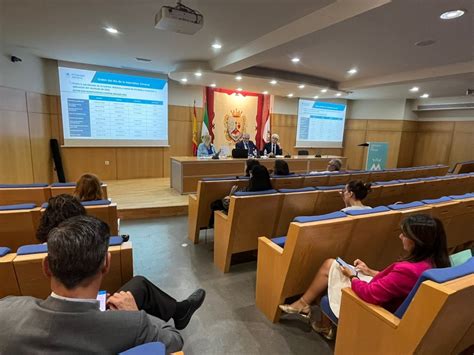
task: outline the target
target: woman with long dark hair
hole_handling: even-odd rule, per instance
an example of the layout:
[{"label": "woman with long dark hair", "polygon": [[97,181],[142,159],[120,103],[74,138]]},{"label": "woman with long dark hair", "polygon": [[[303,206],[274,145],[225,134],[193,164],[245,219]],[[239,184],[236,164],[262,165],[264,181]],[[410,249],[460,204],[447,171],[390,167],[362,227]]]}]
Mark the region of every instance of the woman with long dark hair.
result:
[{"label": "woman with long dark hair", "polygon": [[222,210],[226,212],[228,211],[230,202],[230,198],[235,192],[240,191],[245,191],[252,192],[268,190],[272,189],[270,178],[270,174],[265,166],[258,164],[253,167],[250,173],[250,177],[248,186],[240,189],[235,184],[232,188],[228,196],[226,196],[223,198],[212,202],[210,206],[211,210],[211,214],[208,226],[209,228],[213,228],[214,224],[214,211]]},{"label": "woman with long dark hair", "polygon": [[[446,235],[441,221],[426,214],[415,214],[404,219],[401,224],[401,233],[399,237],[402,243],[405,254],[401,259],[381,271],[370,269],[363,261],[358,259],[354,261],[356,275],[348,268],[340,266],[334,259],[328,259],[322,264],[310,286],[300,299],[290,305],[280,305],[280,309],[286,313],[297,313],[308,319],[310,318],[311,309],[310,305],[321,297],[327,289],[331,309],[335,315],[339,316],[341,289],[349,286],[363,301],[382,306],[388,310],[394,312],[407,296],[423,272],[428,269],[449,267],[450,263],[447,250]],[[313,330],[329,339],[334,338],[334,330],[329,320],[325,317],[319,322],[311,322]]]},{"label": "woman with long dark hair", "polygon": [[290,175],[290,172],[289,167],[286,161],[281,159],[276,159],[274,165],[274,169],[273,174],[276,175],[280,176],[280,175],[284,176],[285,175]]}]

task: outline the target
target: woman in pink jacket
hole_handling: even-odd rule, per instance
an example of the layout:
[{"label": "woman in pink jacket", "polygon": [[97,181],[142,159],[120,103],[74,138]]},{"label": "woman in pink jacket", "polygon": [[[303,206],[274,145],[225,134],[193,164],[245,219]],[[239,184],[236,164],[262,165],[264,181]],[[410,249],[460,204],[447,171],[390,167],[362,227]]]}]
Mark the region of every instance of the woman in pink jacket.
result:
[{"label": "woman in pink jacket", "polygon": [[[358,259],[353,262],[358,274],[354,275],[352,271],[347,268],[341,266],[333,259],[326,260],[318,271],[310,286],[300,299],[290,305],[280,305],[280,309],[286,313],[297,313],[307,319],[311,316],[311,304],[317,300],[328,290],[329,301],[331,309],[338,317],[342,287],[350,287],[364,301],[381,306],[390,311],[394,312],[407,296],[417,281],[420,275],[427,269],[449,267],[450,265],[447,249],[446,236],[441,221],[426,214],[415,214],[404,219],[401,225],[401,232],[400,237],[406,256],[381,271],[372,270],[362,261]],[[325,316],[321,321],[311,322],[313,330],[329,339],[333,339],[335,333],[330,321]]]}]

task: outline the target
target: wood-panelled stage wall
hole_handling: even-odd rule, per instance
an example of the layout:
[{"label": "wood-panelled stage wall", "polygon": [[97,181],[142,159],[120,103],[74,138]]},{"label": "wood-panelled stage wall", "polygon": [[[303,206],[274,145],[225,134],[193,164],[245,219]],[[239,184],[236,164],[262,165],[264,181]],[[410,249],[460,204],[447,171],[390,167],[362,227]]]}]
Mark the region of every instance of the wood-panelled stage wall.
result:
[{"label": "wood-panelled stage wall", "polygon": [[[347,155],[349,168],[362,168],[365,149],[356,145],[367,141],[389,141],[388,167],[419,165],[442,163],[452,165],[458,161],[474,160],[474,121],[425,122],[394,120],[362,120],[347,119],[344,140],[344,149],[317,149],[321,154]],[[20,90],[0,87],[0,183],[53,182],[56,178],[53,168],[49,146],[49,140],[54,137],[63,143],[59,97],[27,92]],[[67,179],[71,182],[84,172],[92,172],[98,174],[103,180],[127,179],[147,177],[168,177],[170,165],[169,157],[192,155],[191,133],[192,107],[178,106],[169,106],[169,148],[92,148],[60,148]],[[279,134],[283,148],[295,155],[296,115],[272,114],[272,131]],[[199,133],[202,117],[202,109],[197,108]],[[309,149],[311,154],[316,154],[316,149]]]}]

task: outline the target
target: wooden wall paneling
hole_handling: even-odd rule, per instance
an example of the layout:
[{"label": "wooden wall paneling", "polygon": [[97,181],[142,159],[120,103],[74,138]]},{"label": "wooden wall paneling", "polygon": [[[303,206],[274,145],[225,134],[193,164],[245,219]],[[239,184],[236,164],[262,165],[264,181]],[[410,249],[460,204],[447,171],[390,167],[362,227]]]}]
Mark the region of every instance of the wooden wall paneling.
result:
[{"label": "wooden wall paneling", "polygon": [[362,120],[348,119],[346,121],[343,142],[344,150],[343,148],[342,155],[347,157],[347,169],[364,169],[365,164],[366,147],[359,147],[358,145],[366,142],[366,136],[367,120]]},{"label": "wooden wall paneling", "polygon": [[163,148],[145,147],[137,148],[116,148],[117,162],[117,179],[129,179],[155,177],[163,177]]},{"label": "wooden wall paneling", "polygon": [[449,159],[450,144],[452,135],[451,132],[417,132],[415,150],[413,161],[413,166],[437,164],[447,164]]},{"label": "wooden wall paneling", "polygon": [[418,132],[416,138],[416,143],[414,152],[413,165],[448,164],[454,126],[454,122],[443,122],[427,121],[425,122],[418,122]]},{"label": "wooden wall paneling", "polygon": [[30,143],[27,112],[11,111],[4,111],[0,110],[0,183],[31,183],[33,180],[33,174]]},{"label": "wooden wall paneling", "polygon": [[[62,147],[61,151],[64,168],[67,181],[75,181],[84,173],[93,173],[97,175],[103,180],[117,180],[117,171],[116,148],[72,147],[66,148]],[[105,161],[109,161],[109,165],[105,165]]]},{"label": "wooden wall paneling", "polygon": [[16,111],[27,112],[26,99],[26,95],[25,91],[17,89],[13,89],[0,86],[0,110]]},{"label": "wooden wall paneling", "polygon": [[414,152],[414,148],[416,144],[416,140],[417,132],[405,132],[405,131],[401,133],[399,150],[397,167],[409,167],[413,166]]},{"label": "wooden wall paneling", "polygon": [[50,96],[42,94],[36,93],[27,92],[26,97],[27,95],[27,111],[30,113],[52,113],[51,106],[51,101]]},{"label": "wooden wall paneling", "polygon": [[280,136],[280,143],[285,153],[296,154],[298,149],[295,148],[296,143],[296,139],[297,115],[273,114],[271,116],[271,130],[272,134],[275,133]]},{"label": "wooden wall paneling", "polygon": [[367,130],[370,131],[401,131],[403,126],[403,121],[401,120],[386,120],[370,119],[368,120],[367,121]]},{"label": "wooden wall paneling", "polygon": [[455,123],[453,131],[451,148],[449,156],[449,165],[454,166],[458,162],[474,160],[474,121],[459,121]]},{"label": "wooden wall paneling", "polygon": [[33,181],[36,183],[49,183],[53,181],[53,167],[52,158],[49,141],[51,138],[51,120],[49,114],[35,113],[30,113],[29,111],[28,115],[32,165],[33,171]]}]

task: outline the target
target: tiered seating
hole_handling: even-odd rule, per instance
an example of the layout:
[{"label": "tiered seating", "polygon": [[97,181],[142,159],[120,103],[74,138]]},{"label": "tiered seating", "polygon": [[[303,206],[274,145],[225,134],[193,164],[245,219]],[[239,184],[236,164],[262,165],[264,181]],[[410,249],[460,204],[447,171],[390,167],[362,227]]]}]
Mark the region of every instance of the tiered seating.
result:
[{"label": "tiered seating", "polygon": [[11,253],[9,248],[4,247],[0,247],[0,299],[7,296],[12,295],[20,295],[19,287],[18,284],[13,265],[13,261],[16,256],[16,253]]},{"label": "tiered seating", "polygon": [[[36,237],[36,231],[39,225],[41,216],[48,204],[43,204],[41,209],[34,204],[19,204],[17,205],[0,206],[0,244],[15,250],[22,245],[33,244],[37,242]],[[88,214],[97,217],[108,224],[112,235],[117,235],[119,230],[117,215],[117,205],[107,200],[94,201],[82,202]]]},{"label": "tiered seating", "polygon": [[17,205],[0,206],[0,245],[8,247],[15,251],[21,245],[36,243],[36,231],[39,225],[40,217],[40,208],[37,208],[35,204],[19,204]]},{"label": "tiered seating", "polygon": [[[307,174],[299,175],[295,174],[288,177],[272,177],[273,189],[279,189],[324,186],[330,186],[344,184],[351,180],[376,181],[387,181],[397,179],[409,179],[417,177],[436,176],[443,176],[447,174],[448,166],[442,165],[433,166],[375,171],[355,171],[339,173],[315,175]],[[210,203],[227,195],[234,184],[242,187],[247,185],[247,179],[239,179],[235,177],[229,177],[227,178],[211,178],[203,179],[198,182],[197,194],[189,194],[188,223],[188,237],[195,244],[199,242],[199,233],[201,229],[207,228],[211,212],[210,209]],[[377,190],[369,195],[369,199],[376,199]]]},{"label": "tiered seating", "polygon": [[[280,197],[275,196],[271,203],[266,201],[271,199],[258,192],[242,194],[236,194],[230,198],[230,202],[228,214],[221,212],[215,212],[214,251],[214,262],[221,271],[228,272],[232,254],[245,251],[256,249],[259,232],[266,231],[269,238],[284,234],[293,218],[299,215],[320,215],[336,211],[345,207],[340,192],[345,185],[332,186],[318,187],[316,191],[310,189],[280,190]],[[400,201],[411,202],[411,195],[406,193],[406,183],[395,183],[375,185],[372,193],[365,203],[374,206],[391,203]],[[443,189],[429,189],[432,184],[444,183],[444,179],[436,180],[427,177],[427,181],[420,179],[407,182],[414,197],[420,195],[414,187],[419,187],[423,191],[431,191],[426,194],[429,198],[443,196],[435,193],[445,193],[450,194],[450,190],[458,190],[458,184],[445,183]],[[450,182],[456,179],[447,178]],[[245,244],[245,248],[237,247]],[[384,194],[385,187],[388,192]],[[313,209],[310,205],[314,202]]]},{"label": "tiered seating", "polygon": [[[214,262],[217,267],[224,272],[228,272],[232,254],[257,249],[257,238],[242,238],[242,236],[268,235],[272,233],[277,222],[277,212],[280,208],[282,198],[282,194],[278,194],[276,190],[268,190],[256,193],[252,192],[238,192],[231,198],[228,215],[220,211],[215,212]],[[243,206],[249,206],[248,201],[249,199],[257,208],[248,209]]]},{"label": "tiered seating", "polygon": [[[257,307],[272,321],[277,321],[279,316],[278,305],[284,303],[286,298],[300,294],[305,291],[324,260],[338,256],[350,261],[360,258],[376,269],[380,269],[395,261],[402,251],[401,244],[398,237],[400,223],[408,214],[419,213],[437,214],[438,210],[448,211],[437,215],[447,227],[448,245],[452,247],[458,245],[473,245],[473,234],[466,231],[474,231],[474,194],[466,194],[455,199],[447,197],[436,200],[425,200],[403,205],[392,205],[371,210],[350,211],[346,214],[339,212],[321,216],[298,217],[290,225],[287,238],[278,238],[275,242],[265,237],[259,237],[258,249],[256,300]],[[461,225],[458,231],[450,227],[449,219],[455,219]],[[466,211],[462,206],[468,206]]]},{"label": "tiered seating", "polygon": [[394,315],[381,307],[369,304],[363,301],[349,288],[342,290],[342,301],[335,348],[335,354],[410,354],[414,353],[427,354],[458,354],[472,345],[473,335],[472,327],[473,313],[472,301],[474,297],[474,257],[465,263],[455,267],[425,271],[405,301]]},{"label": "tiered seating", "polygon": [[453,174],[460,174],[465,173],[474,172],[474,160],[470,160],[472,161],[461,162],[456,164],[453,170]]},{"label": "tiered seating", "polygon": [[[54,183],[50,185],[51,196],[53,197],[57,196],[61,194],[67,194],[72,195],[74,192],[76,185],[77,184],[73,182],[69,182],[67,183]],[[103,197],[104,199],[108,199],[107,186],[108,185],[103,183],[102,186]]]},{"label": "tiered seating", "polygon": [[[7,205],[25,203],[34,203],[39,206],[48,201],[50,197],[54,197],[60,194],[68,194],[72,195],[75,189],[76,183],[54,183],[50,185],[46,184],[0,184],[0,205]],[[107,199],[107,184],[102,184],[104,199]]]},{"label": "tiered seating", "polygon": [[[49,281],[42,271],[42,261],[47,254],[47,244],[24,245],[18,249],[17,253],[8,253],[0,257],[0,273],[2,281],[0,285],[0,298],[9,295],[16,295],[31,296],[45,299],[51,292]],[[104,278],[101,288],[110,292],[114,292],[133,277],[133,267],[132,246],[131,242],[122,242],[122,237],[111,237],[109,251],[112,255],[110,272]]]},{"label": "tiered seating", "polygon": [[4,184],[0,186],[0,205],[7,205],[27,203],[33,203],[39,206],[40,205],[45,202],[51,197],[51,193],[50,189],[47,184]]}]

